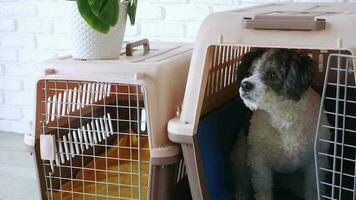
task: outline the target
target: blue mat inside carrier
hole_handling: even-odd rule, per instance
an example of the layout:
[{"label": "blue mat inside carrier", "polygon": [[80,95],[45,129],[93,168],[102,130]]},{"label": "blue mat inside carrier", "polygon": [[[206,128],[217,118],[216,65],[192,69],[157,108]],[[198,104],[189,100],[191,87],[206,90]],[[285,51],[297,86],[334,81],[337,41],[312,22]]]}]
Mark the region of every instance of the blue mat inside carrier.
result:
[{"label": "blue mat inside carrier", "polygon": [[210,199],[215,200],[225,200],[234,199],[234,182],[230,159],[230,152],[231,152],[240,129],[247,126],[250,114],[240,98],[234,98],[234,99],[204,116],[200,120],[198,127],[198,142],[200,154],[203,164],[203,170],[206,181]]},{"label": "blue mat inside carrier", "polygon": [[[210,199],[215,200],[230,200],[234,199],[234,192],[235,186],[232,168],[232,164],[230,160],[230,154],[233,149],[236,139],[242,127],[248,130],[251,113],[245,106],[240,98],[235,98],[222,106],[208,113],[200,119],[197,132],[197,137],[200,155],[202,162],[204,175]],[[274,173],[274,195],[276,200],[295,200],[300,199],[300,194],[303,195],[303,189],[297,188],[292,191],[284,188],[290,177],[299,178],[301,183],[303,183],[303,173],[296,171],[298,172],[286,174]]]}]

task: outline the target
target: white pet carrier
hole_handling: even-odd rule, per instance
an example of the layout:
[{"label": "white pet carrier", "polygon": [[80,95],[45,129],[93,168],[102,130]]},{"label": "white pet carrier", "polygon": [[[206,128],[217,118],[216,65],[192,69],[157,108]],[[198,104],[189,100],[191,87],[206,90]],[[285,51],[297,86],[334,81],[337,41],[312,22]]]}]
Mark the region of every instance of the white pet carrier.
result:
[{"label": "white pet carrier", "polygon": [[51,60],[44,63],[42,71],[46,74],[37,81],[37,91],[35,124],[32,143],[29,134],[25,138],[25,143],[33,147],[37,169],[41,195],[42,199],[171,199],[182,189],[178,187],[185,175],[184,166],[179,147],[168,140],[167,127],[168,120],[176,115],[176,108],[182,101],[191,54],[191,47],[186,44],[155,43],[149,47],[148,43],[144,43],[145,49],[139,51],[131,49],[136,43],[127,44],[126,55],[124,50],[119,60],[96,60],[90,61],[74,60],[69,57]]},{"label": "white pet carrier", "polygon": [[[331,119],[329,125],[320,123],[319,131],[324,128],[323,132],[331,130],[330,137],[322,138],[316,137],[315,153],[317,177],[328,177],[324,180],[318,179],[316,185],[326,188],[325,193],[319,192],[319,199],[355,199],[356,170],[355,163],[356,141],[352,135],[356,130],[355,121],[356,111],[355,106],[355,68],[356,60],[349,55],[356,55],[356,39],[355,35],[356,13],[356,4],[316,3],[276,3],[215,13],[207,17],[201,26],[194,49],[182,108],[181,115],[170,120],[168,126],[169,138],[173,141],[181,144],[187,170],[192,195],[194,199],[234,199],[234,186],[230,184],[232,173],[230,168],[229,154],[237,134],[248,122],[247,111],[238,97],[238,85],[236,81],[236,70],[242,56],[251,49],[262,48],[288,48],[308,53],[318,65],[318,71],[314,77],[315,85],[321,92],[325,73],[325,67],[329,64],[327,71],[328,77],[324,86],[323,104],[320,112],[326,112],[329,119],[333,116],[335,123]],[[318,149],[325,143],[329,144],[333,152],[322,152]],[[329,166],[321,166],[320,159],[329,158]]]}]

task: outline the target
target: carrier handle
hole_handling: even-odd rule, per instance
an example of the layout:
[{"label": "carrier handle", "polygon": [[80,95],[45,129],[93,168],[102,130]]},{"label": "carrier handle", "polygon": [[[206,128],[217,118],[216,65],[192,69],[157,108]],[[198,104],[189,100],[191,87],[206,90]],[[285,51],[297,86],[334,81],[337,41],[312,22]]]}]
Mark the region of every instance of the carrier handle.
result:
[{"label": "carrier handle", "polygon": [[126,56],[133,56],[133,51],[134,51],[133,49],[142,45],[144,49],[144,51],[143,55],[145,55],[149,53],[150,47],[148,39],[141,39],[143,40],[134,41],[136,42],[127,43],[126,46]]},{"label": "carrier handle", "polygon": [[295,15],[291,14],[281,15],[272,15],[267,13],[267,14],[256,15],[254,18],[250,17],[244,17],[242,20],[242,25],[244,28],[251,29],[277,30],[290,30],[305,31],[309,31],[324,30],[325,28],[326,20],[317,18],[312,15]]}]

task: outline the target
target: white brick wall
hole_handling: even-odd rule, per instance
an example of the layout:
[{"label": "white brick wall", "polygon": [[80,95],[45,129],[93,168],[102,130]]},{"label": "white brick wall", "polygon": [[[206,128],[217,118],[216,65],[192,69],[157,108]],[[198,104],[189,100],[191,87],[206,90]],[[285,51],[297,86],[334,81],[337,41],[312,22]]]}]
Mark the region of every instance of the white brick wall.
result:
[{"label": "white brick wall", "polygon": [[[34,81],[37,74],[38,65],[42,60],[62,55],[69,53],[69,49],[70,45],[68,37],[68,28],[65,19],[66,10],[64,0],[0,0],[0,131],[8,131],[21,133],[30,131],[32,125],[34,97]],[[132,40],[145,37],[151,40],[170,41],[193,41],[199,28],[201,21],[210,13],[227,9],[235,8],[249,4],[263,3],[268,2],[281,2],[304,1],[306,0],[139,0],[137,22],[135,26],[128,26],[126,30],[126,40]],[[356,2],[355,0],[323,0],[329,2]]]}]

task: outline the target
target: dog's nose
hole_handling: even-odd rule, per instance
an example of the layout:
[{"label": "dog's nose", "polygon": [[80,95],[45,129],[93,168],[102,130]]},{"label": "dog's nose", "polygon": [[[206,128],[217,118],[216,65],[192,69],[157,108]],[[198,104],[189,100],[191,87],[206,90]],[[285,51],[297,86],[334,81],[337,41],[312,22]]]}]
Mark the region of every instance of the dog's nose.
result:
[{"label": "dog's nose", "polygon": [[241,83],[241,87],[244,92],[246,92],[251,91],[254,87],[254,86],[251,82],[245,81]]}]

